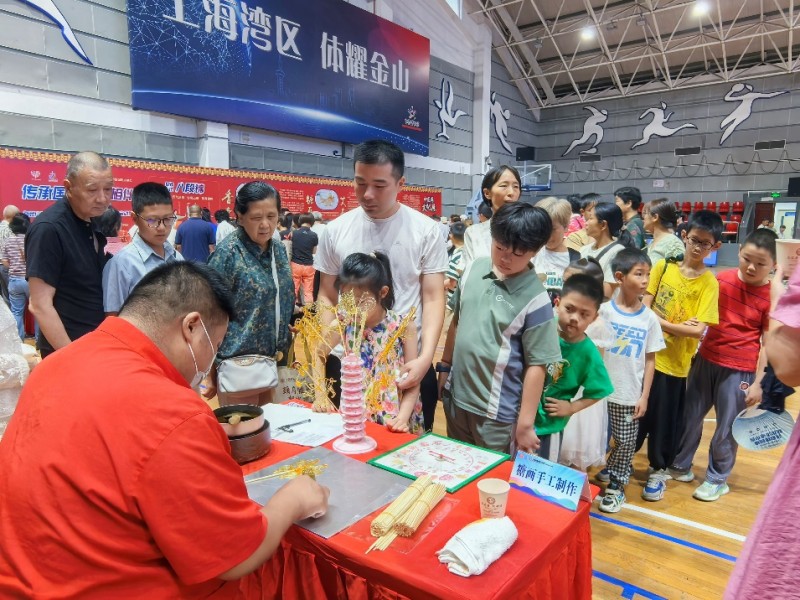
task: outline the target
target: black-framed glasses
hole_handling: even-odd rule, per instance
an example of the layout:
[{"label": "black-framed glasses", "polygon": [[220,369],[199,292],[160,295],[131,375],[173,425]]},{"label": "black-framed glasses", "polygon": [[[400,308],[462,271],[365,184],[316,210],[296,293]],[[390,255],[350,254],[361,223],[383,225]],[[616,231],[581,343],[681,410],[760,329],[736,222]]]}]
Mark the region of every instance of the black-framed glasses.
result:
[{"label": "black-framed glasses", "polygon": [[687,242],[691,243],[694,247],[698,247],[704,250],[710,250],[714,246],[714,242],[701,241],[696,238],[690,236],[686,238]]},{"label": "black-framed glasses", "polygon": [[149,228],[155,229],[162,225],[170,229],[175,222],[177,218],[175,215],[163,218],[145,218],[137,213],[132,213],[134,214],[145,222]]}]

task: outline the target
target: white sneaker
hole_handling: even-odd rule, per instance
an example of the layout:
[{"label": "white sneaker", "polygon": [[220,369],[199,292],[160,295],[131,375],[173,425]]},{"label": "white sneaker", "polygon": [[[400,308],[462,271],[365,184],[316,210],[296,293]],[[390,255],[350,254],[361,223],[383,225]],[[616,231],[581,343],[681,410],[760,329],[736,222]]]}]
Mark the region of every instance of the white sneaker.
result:
[{"label": "white sneaker", "polygon": [[667,478],[670,479],[681,482],[690,482],[694,480],[695,476],[691,469],[685,472],[676,469],[670,468],[667,471]]},{"label": "white sneaker", "polygon": [[642,497],[645,500],[653,502],[662,500],[666,491],[666,480],[668,476],[665,470],[659,470],[651,473],[643,490]]},{"label": "white sneaker", "polygon": [[693,498],[707,502],[712,502],[717,500],[722,496],[730,492],[729,486],[725,483],[716,484],[706,481],[698,487],[693,494]]}]

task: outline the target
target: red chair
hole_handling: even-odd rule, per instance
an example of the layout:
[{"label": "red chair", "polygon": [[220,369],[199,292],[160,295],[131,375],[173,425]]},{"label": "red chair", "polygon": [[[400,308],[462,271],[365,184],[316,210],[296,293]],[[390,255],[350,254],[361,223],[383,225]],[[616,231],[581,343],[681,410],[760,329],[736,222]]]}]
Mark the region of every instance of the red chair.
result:
[{"label": "red chair", "polygon": [[735,213],[730,216],[730,220],[737,223],[741,223],[742,219],[742,215],[737,213]]},{"label": "red chair", "polygon": [[724,241],[731,242],[736,242],[738,235],[738,228],[739,224],[736,222],[725,222],[725,229],[722,234]]},{"label": "red chair", "polygon": [[701,201],[696,201],[694,204],[694,209],[695,213],[697,211],[704,210],[704,203]]},{"label": "red chair", "polygon": [[723,215],[727,215],[730,211],[730,204],[728,201],[724,201],[720,203],[719,208],[719,213]]},{"label": "red chair", "polygon": [[684,203],[683,201],[681,208],[681,212],[686,213],[690,213],[692,209],[691,206],[691,202],[685,201]]},{"label": "red chair", "polygon": [[733,203],[732,209],[734,213],[742,214],[744,211],[744,202],[742,201],[737,201]]},{"label": "red chair", "polygon": [[676,211],[680,211],[681,210],[681,206],[680,202],[676,201],[674,203],[675,209]]},{"label": "red chair", "polygon": [[706,204],[706,209],[710,211],[716,212],[717,210],[717,204],[715,201],[711,201]]}]

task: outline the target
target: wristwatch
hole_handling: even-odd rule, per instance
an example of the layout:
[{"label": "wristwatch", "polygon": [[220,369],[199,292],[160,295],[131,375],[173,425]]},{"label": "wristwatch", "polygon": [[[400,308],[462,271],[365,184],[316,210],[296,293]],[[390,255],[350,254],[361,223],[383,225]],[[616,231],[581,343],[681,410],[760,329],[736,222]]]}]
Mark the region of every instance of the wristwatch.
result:
[{"label": "wristwatch", "polygon": [[447,373],[451,372],[451,365],[447,363],[443,362],[438,362],[435,366],[435,371],[438,373]]}]

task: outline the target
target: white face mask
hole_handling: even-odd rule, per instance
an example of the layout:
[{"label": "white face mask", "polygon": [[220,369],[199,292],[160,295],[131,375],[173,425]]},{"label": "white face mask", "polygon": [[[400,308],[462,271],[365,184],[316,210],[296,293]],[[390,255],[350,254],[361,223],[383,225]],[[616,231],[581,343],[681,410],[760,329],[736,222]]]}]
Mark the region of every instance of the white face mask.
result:
[{"label": "white face mask", "polygon": [[208,367],[205,371],[200,371],[191,345],[187,342],[188,347],[193,360],[196,373],[190,382],[190,387],[196,391],[199,391],[199,387],[201,383],[209,373],[216,357],[216,353],[212,342],[202,319],[200,321],[209,344],[211,347],[213,355],[210,363]]}]

